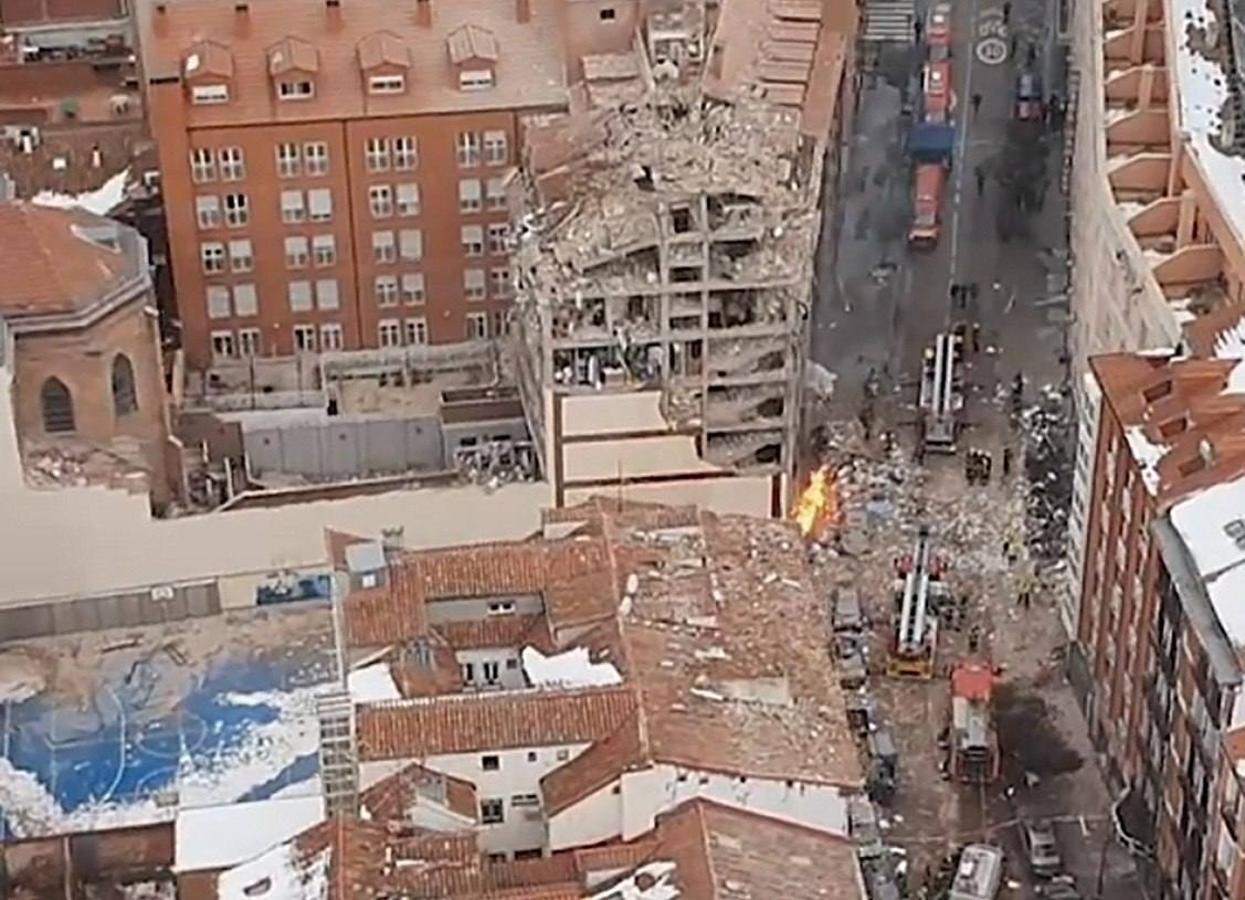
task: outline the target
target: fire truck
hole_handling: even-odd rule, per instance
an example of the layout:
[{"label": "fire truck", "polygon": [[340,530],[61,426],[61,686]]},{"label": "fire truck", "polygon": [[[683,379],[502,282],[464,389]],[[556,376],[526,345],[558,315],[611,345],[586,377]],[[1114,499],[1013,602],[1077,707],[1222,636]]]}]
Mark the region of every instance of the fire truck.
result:
[{"label": "fire truck", "polygon": [[954,332],[941,332],[935,336],[933,344],[925,350],[917,404],[921,415],[921,441],[926,452],[955,454],[962,411],[964,407],[963,366],[963,338]]},{"label": "fire truck", "polygon": [[961,663],[952,671],[951,684],[952,703],[949,736],[949,770],[954,779],[964,783],[983,784],[993,782],[999,775],[1000,759],[992,706],[992,698],[995,675],[987,666],[973,663]]},{"label": "fire truck", "polygon": [[894,596],[896,609],[894,634],[888,666],[889,674],[898,677],[914,677],[928,679],[934,676],[938,634],[938,607],[949,599],[949,592],[942,578],[942,565],[932,552],[929,529],[922,525],[910,556],[898,560]]},{"label": "fire truck", "polygon": [[913,221],[909,233],[909,244],[916,249],[928,249],[937,245],[941,228],[941,206],[954,145],[953,113],[956,105],[951,60],[951,7],[946,2],[935,4],[929,13],[927,35],[928,56],[922,71],[922,106],[919,122],[909,133],[908,152],[914,163],[913,184]]}]

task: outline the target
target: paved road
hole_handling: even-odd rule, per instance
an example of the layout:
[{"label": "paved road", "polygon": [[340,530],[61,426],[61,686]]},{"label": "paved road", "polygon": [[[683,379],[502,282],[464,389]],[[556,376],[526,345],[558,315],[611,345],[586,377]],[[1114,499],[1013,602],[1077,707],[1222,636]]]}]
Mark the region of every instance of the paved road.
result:
[{"label": "paved road", "polygon": [[[1004,23],[1003,0],[970,0],[954,4],[954,74],[958,144],[943,206],[943,236],[932,251],[909,251],[905,239],[911,213],[911,167],[904,155],[903,140],[909,123],[902,115],[905,93],[918,94],[922,49],[892,44],[882,49],[875,71],[866,74],[856,124],[845,149],[846,165],[839,177],[837,209],[827,210],[828,224],[818,258],[819,294],[813,318],[811,357],[839,377],[830,413],[836,419],[855,416],[870,369],[881,374],[883,391],[895,401],[889,409],[891,421],[910,421],[922,351],[936,333],[956,320],[980,322],[983,352],[971,361],[970,378],[977,386],[968,417],[987,433],[995,431],[997,407],[989,403],[997,382],[1008,382],[1019,369],[1037,386],[1062,380],[1063,304],[1049,300],[1047,267],[1060,268],[1043,250],[1062,246],[1064,203],[1058,192],[1060,152],[1053,146],[1047,168],[1050,187],[1043,210],[1024,222],[1028,235],[1004,243],[997,228],[1000,189],[989,176],[979,196],[975,181],[975,168],[996,166],[1011,112],[1015,73],[1025,66],[1044,74],[1047,87],[1058,84],[1057,54],[1043,37],[1055,31],[1041,0],[1015,0]],[[955,282],[977,281],[980,300],[967,310],[953,310],[948,289]],[[997,59],[998,50],[1008,57],[1014,33],[1018,59]],[[969,99],[976,92],[984,97],[974,116]],[[1035,47],[1031,64],[1025,47]]]}]

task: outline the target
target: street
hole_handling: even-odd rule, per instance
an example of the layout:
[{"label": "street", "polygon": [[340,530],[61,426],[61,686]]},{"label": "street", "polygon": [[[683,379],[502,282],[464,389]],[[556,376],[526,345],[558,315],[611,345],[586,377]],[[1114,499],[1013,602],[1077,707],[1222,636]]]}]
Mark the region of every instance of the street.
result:
[{"label": "street", "polygon": [[[1065,478],[1066,432],[1036,435],[1037,423],[1066,416],[1066,199],[1059,190],[1062,149],[1059,129],[1039,120],[1037,137],[1016,124],[1015,84],[1021,72],[1040,79],[1044,96],[1064,91],[1063,48],[1054,44],[1056,7],[1034,0],[967,0],[952,5],[952,54],[956,142],[941,204],[941,237],[931,250],[910,250],[906,239],[912,219],[912,167],[904,144],[920,103],[923,45],[882,43],[864,75],[853,126],[844,136],[843,159],[825,214],[809,357],[835,376],[834,393],[808,416],[816,464],[833,472],[839,528],[813,552],[826,583],[858,590],[868,621],[867,688],[899,750],[895,797],[881,807],[883,839],[903,852],[910,896],[919,897],[925,877],[965,842],[987,841],[1004,847],[1006,872],[1001,897],[1037,897],[1038,880],[1028,871],[1017,822],[1032,817],[1051,818],[1067,873],[1073,876],[1083,897],[1122,900],[1139,896],[1132,861],[1112,838],[1111,806],[1078,708],[1061,669],[1066,637],[1056,612],[1058,564],[1048,537],[1062,538],[1062,519],[1050,519],[1057,489]],[[894,570],[921,525],[930,528],[954,594],[963,598],[967,620],[939,635],[936,676],[928,681],[887,676],[886,659],[894,635]],[[973,786],[945,780],[939,737],[949,721],[951,665],[970,658],[989,662],[1000,672],[994,706],[1004,772],[993,784]],[[917,393],[924,353],[936,334],[958,325],[979,329],[979,348],[966,347],[964,409],[957,453],[916,461]],[[965,477],[965,450],[988,452],[995,464],[988,485],[973,485]],[[1014,415],[1008,392],[1017,373],[1024,376],[1023,416]],[[1048,460],[1024,459],[1042,439],[1059,447]],[[959,304],[951,299],[952,284],[975,284],[975,297]],[[1008,476],[1000,463],[1006,447],[1016,462]],[[1015,598],[1033,584],[1032,606]]]}]

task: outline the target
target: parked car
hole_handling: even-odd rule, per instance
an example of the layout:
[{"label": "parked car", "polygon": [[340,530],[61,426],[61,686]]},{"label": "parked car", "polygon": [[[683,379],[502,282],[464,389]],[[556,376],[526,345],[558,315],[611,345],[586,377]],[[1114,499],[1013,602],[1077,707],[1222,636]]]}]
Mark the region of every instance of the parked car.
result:
[{"label": "parked car", "polygon": [[1047,820],[1033,820],[1022,823],[1022,833],[1029,865],[1035,876],[1050,877],[1056,875],[1063,866],[1052,826]]},{"label": "parked car", "polygon": [[1082,896],[1077,887],[1074,879],[1068,875],[1055,875],[1051,880],[1038,886],[1036,890],[1037,896],[1046,900],[1083,900]]},{"label": "parked car", "polygon": [[1016,78],[1015,101],[1015,118],[1019,121],[1041,121],[1044,117],[1042,86],[1040,76],[1031,72],[1023,72]]}]

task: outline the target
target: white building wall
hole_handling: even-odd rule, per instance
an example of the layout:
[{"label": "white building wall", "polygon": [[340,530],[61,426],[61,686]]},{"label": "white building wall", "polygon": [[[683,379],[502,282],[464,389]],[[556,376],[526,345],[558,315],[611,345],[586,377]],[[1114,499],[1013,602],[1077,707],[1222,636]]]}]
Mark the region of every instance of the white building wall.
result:
[{"label": "white building wall", "polygon": [[[589,743],[430,756],[419,760],[427,769],[473,783],[482,806],[487,799],[503,800],[503,822],[479,825],[480,845],[483,852],[512,854],[516,851],[540,849],[546,845],[546,830],[542,806],[540,781],[543,776],[579,756]],[[360,764],[360,779],[365,786],[374,783],[379,775],[416,760],[409,759],[398,761],[386,761]],[[497,770],[485,770],[482,759],[487,756],[497,756],[499,764]],[[537,799],[535,806],[515,805],[514,799],[533,794]]]},{"label": "white building wall", "polygon": [[[519,648],[482,648],[484,649],[458,650],[455,655],[463,674],[465,687],[483,690],[515,690],[527,687],[521,663]],[[494,680],[490,681],[491,674],[497,675]]]},{"label": "white building wall", "polygon": [[550,847],[553,851],[592,844],[615,837],[630,841],[652,830],[658,817],[691,798],[705,798],[730,806],[768,815],[778,819],[846,837],[849,832],[847,795],[837,786],[727,775],[721,773],[683,769],[663,764],[637,771],[624,773],[619,780],[620,814],[610,828],[612,784],[554,816],[549,825]]}]

